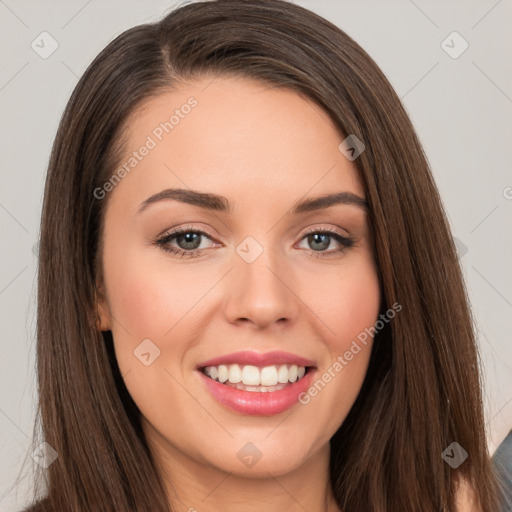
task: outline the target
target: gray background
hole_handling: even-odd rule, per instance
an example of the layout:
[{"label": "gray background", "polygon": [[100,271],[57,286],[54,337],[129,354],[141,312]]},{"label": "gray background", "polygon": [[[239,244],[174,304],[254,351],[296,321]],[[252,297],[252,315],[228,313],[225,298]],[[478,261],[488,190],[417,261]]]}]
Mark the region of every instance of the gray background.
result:
[{"label": "gray background", "polygon": [[[393,1],[299,0],[294,2],[309,8],[337,24],[363,46],[387,75],[409,112],[429,159],[460,250],[460,257],[476,318],[485,373],[485,399],[489,448],[493,451],[512,426],[512,350],[511,346],[512,276],[510,265],[512,252],[511,219],[512,208],[511,137],[512,113],[511,0],[452,1],[402,0]],[[0,375],[0,511],[17,511],[25,505],[31,484],[29,477],[12,486],[27,455],[26,473],[33,462],[28,452],[36,402],[34,350],[36,273],[37,265],[35,249],[46,165],[59,120],[71,92],[87,65],[108,42],[130,26],[158,19],[177,3],[168,0],[136,1],[26,1],[0,0],[0,35],[3,64],[0,68],[1,137],[0,214],[2,249],[0,272],[1,338]],[[457,58],[450,57],[441,44],[455,30],[469,43],[468,49]],[[40,34],[45,30],[59,43],[55,52],[44,60],[31,46],[33,41],[42,46]],[[450,37],[444,45],[452,54],[462,48],[462,41]]]}]

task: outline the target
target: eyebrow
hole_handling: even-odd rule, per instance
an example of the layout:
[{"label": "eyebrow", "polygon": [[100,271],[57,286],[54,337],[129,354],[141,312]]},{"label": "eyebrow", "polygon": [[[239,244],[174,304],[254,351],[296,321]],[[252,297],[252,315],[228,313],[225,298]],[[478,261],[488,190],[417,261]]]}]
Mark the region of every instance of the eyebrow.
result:
[{"label": "eyebrow", "polygon": [[[227,213],[231,212],[233,208],[228,199],[220,195],[209,193],[205,193],[188,189],[166,189],[151,196],[141,203],[137,213],[141,213],[153,204],[165,200],[175,200],[209,210]],[[368,210],[368,204],[365,199],[351,192],[346,191],[303,200],[298,202],[292,207],[291,214],[296,215],[324,209],[337,204],[351,205],[362,208],[366,213]]]}]

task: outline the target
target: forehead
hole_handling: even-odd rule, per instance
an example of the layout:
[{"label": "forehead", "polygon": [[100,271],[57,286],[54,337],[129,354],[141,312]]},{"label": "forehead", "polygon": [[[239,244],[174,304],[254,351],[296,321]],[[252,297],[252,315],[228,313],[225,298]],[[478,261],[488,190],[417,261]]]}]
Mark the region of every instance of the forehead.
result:
[{"label": "forehead", "polygon": [[137,199],[170,187],[190,188],[225,195],[234,205],[261,207],[263,200],[272,203],[298,199],[305,196],[344,191],[349,191],[364,197],[364,190],[354,165],[339,151],[338,146],[344,138],[326,112],[311,100],[291,90],[240,78],[216,77],[181,83],[175,88],[148,99],[130,115],[125,126],[125,153],[119,166],[128,163],[126,176],[116,188],[114,195],[126,194]]}]

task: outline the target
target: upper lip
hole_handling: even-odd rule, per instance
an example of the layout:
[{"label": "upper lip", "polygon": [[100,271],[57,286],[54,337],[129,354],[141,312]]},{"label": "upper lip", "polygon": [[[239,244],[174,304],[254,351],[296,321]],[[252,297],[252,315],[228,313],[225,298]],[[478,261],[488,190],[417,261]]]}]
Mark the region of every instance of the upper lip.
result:
[{"label": "upper lip", "polygon": [[240,351],[213,358],[198,364],[197,368],[200,369],[209,366],[217,366],[223,364],[235,364],[261,366],[261,367],[279,364],[294,364],[298,366],[315,366],[314,362],[310,360],[291,353],[280,351],[261,352],[249,351]]}]

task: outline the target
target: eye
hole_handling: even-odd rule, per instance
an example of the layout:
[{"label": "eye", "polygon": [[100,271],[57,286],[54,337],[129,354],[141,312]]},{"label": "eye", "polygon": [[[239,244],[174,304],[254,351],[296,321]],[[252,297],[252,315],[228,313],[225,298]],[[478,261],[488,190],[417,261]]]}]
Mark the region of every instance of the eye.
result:
[{"label": "eye", "polygon": [[[204,238],[211,240],[213,239],[204,231],[187,227],[184,227],[165,234],[155,242],[157,245],[167,252],[184,257],[192,257],[199,256],[204,248],[201,244]],[[171,243],[175,240],[177,247]]]},{"label": "eye", "polygon": [[[327,257],[337,253],[344,252],[354,245],[354,239],[347,237],[336,231],[320,229],[318,228],[310,228],[302,239],[305,240],[311,249],[305,249],[309,252],[312,253],[317,257]],[[338,244],[337,248],[327,251],[327,249],[333,244]]]}]

